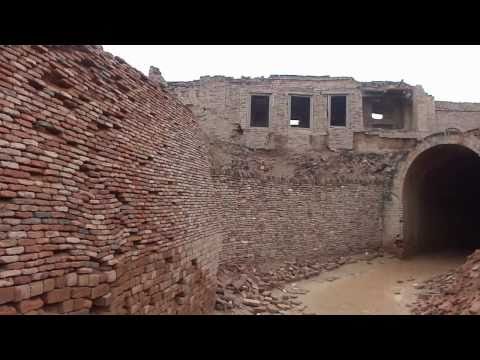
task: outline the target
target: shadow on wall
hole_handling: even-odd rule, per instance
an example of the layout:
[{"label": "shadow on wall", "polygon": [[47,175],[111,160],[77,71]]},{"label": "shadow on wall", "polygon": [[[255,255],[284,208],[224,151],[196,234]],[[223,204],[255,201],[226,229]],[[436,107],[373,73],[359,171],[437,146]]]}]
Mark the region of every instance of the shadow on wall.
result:
[{"label": "shadow on wall", "polygon": [[477,213],[480,202],[480,158],[477,153],[462,145],[450,144],[443,144],[431,148],[420,154],[410,167],[407,173],[404,185],[405,255],[411,255],[416,253],[446,249],[474,249],[480,247],[480,224],[478,220]]}]

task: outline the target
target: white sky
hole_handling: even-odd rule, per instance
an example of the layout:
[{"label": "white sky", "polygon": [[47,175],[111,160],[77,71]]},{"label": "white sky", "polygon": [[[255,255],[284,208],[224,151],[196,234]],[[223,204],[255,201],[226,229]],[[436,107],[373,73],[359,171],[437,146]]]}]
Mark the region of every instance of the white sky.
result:
[{"label": "white sky", "polygon": [[480,46],[476,45],[467,46],[399,45],[357,45],[351,46],[337,45],[179,45],[104,45],[104,50],[120,57],[148,76],[149,65],[158,67],[166,81],[184,81],[195,80],[204,75],[223,75],[237,78],[242,76],[297,75],[313,75],[348,76],[360,81],[398,81],[403,80],[412,85],[422,85],[427,93],[434,96],[436,100],[467,102],[480,102]]}]

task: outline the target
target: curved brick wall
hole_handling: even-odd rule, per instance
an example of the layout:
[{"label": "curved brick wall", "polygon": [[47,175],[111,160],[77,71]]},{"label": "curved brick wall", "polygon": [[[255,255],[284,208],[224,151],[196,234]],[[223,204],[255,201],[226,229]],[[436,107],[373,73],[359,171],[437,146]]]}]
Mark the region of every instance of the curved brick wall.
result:
[{"label": "curved brick wall", "polygon": [[191,113],[167,92],[121,60],[95,46],[0,46],[0,313],[132,313],[203,313],[213,308],[220,241],[212,198],[212,188],[206,148]]}]

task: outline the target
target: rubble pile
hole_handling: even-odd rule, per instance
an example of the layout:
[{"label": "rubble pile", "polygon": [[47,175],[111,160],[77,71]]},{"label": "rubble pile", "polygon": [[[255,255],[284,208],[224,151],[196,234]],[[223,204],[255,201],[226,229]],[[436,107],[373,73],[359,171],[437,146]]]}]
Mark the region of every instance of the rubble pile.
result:
[{"label": "rubble pile", "polygon": [[350,151],[310,151],[303,153],[297,153],[275,150],[250,149],[244,146],[220,141],[210,141],[210,153],[213,173],[252,177],[256,177],[264,175],[288,178],[314,177],[329,180],[335,179],[344,181],[350,179],[380,179],[393,173],[398,162],[403,156],[401,152],[385,154],[361,153],[354,153]]},{"label": "rubble pile", "polygon": [[304,294],[306,291],[291,286],[281,289],[272,288],[272,284],[262,281],[260,277],[251,273],[247,274],[242,274],[236,271],[231,271],[227,269],[221,269],[218,274],[218,278],[216,308],[217,311],[228,312],[240,314],[288,314],[294,312],[302,313],[306,308],[297,298],[300,293]]},{"label": "rubble pile", "polygon": [[396,162],[403,155],[394,153],[386,154],[355,154],[351,152],[346,151],[342,152],[327,152],[307,154],[307,156],[297,155],[290,160],[299,165],[295,172],[295,176],[313,176],[317,175],[340,176],[346,177],[353,175],[361,176],[393,173]]},{"label": "rubble pile", "polygon": [[412,313],[424,315],[461,315],[480,314],[480,250],[477,250],[468,257],[466,263],[457,269],[432,278],[416,288],[422,288],[422,292],[418,296],[417,300],[412,305]]},{"label": "rubble pile", "polygon": [[243,314],[256,314],[260,315],[275,314],[305,314],[306,307],[298,300],[298,296],[306,294],[307,290],[299,288],[292,282],[313,277],[325,271],[333,270],[345,264],[360,261],[368,261],[384,254],[380,252],[367,252],[363,254],[345,257],[339,257],[333,261],[327,262],[320,260],[310,260],[286,262],[274,269],[263,270],[261,265],[220,265],[217,275],[217,296],[215,309],[220,312]]}]

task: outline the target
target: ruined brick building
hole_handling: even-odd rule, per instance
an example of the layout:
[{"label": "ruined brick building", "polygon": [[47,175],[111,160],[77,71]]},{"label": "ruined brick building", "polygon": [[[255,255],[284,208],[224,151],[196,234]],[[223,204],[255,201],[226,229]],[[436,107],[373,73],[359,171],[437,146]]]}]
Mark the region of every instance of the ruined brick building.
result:
[{"label": "ruined brick building", "polygon": [[326,258],[382,248],[404,255],[445,247],[477,247],[478,229],[474,215],[480,196],[476,186],[480,173],[480,104],[437,102],[419,86],[389,82],[360,83],[351,78],[281,76],[253,79],[246,78],[206,77],[186,83],[167,83],[154,67],[148,77],[96,46],[1,46],[0,57],[0,314],[68,313],[73,314],[174,314],[209,313],[215,303],[216,271],[220,263],[277,262],[306,258]]},{"label": "ruined brick building", "polygon": [[480,195],[475,185],[480,176],[479,148],[480,104],[437,102],[419,86],[411,86],[403,82],[358,82],[351,78],[322,76],[277,76],[235,79],[221,76],[206,76],[197,81],[170,83],[170,87],[193,112],[201,125],[212,138],[213,148],[221,147],[213,166],[225,214],[222,259],[272,259],[352,253],[370,248],[381,247],[406,255],[447,246],[475,246],[480,234],[475,219],[475,209]]}]

